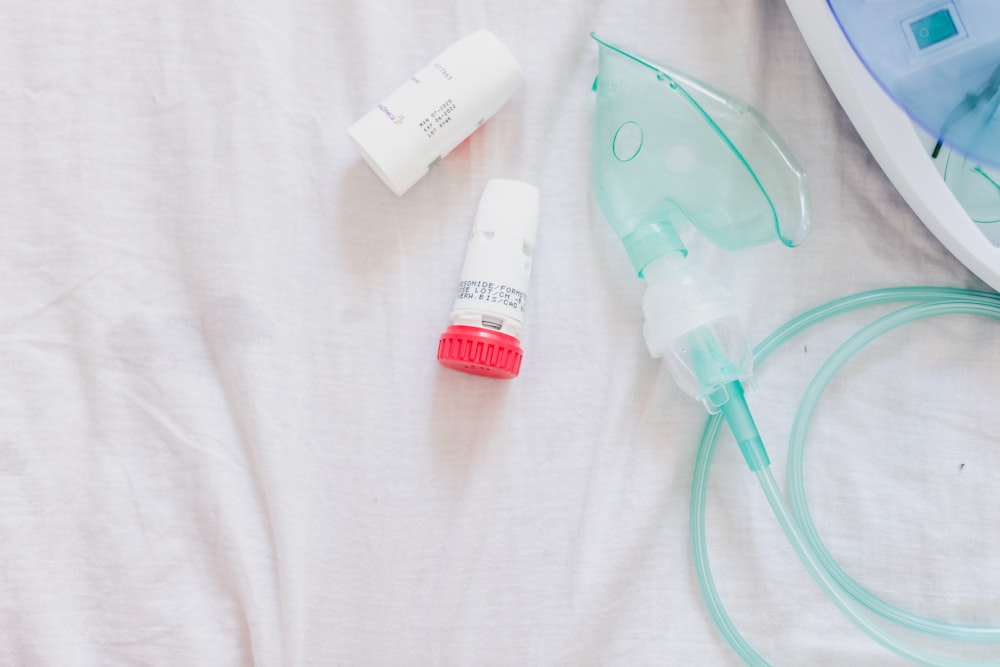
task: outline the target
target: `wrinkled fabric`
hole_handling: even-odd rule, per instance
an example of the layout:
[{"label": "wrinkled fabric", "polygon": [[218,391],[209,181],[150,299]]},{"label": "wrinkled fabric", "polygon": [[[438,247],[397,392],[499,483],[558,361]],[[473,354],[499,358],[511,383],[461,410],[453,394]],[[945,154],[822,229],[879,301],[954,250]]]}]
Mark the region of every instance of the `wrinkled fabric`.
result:
[{"label": "wrinkled fabric", "polygon": [[[704,414],[645,352],[641,334],[641,284],[589,193],[589,150],[597,51],[590,30],[724,89],[763,111],[809,171],[815,213],[812,236],[797,250],[773,245],[732,255],[695,241],[691,253],[743,301],[748,334],[754,342],[800,311],[854,291],[892,285],[979,285],[920,224],[882,175],[826,87],[782,2],[775,0],[453,3],[104,0],[90,3],[0,2],[0,635],[0,665],[738,665],[710,621],[694,581],[687,526],[691,470]],[[810,432],[806,477],[816,525],[842,567],[876,592],[910,609],[953,620],[1000,623],[1000,525],[996,323],[955,316],[894,332],[861,355],[827,391]],[[711,482],[707,530],[719,587],[735,620],[760,651],[778,664],[887,665],[896,660],[839,617],[796,562],[731,441],[720,448]],[[401,198],[392,195],[354,151],[345,129],[454,40],[483,26],[495,32],[517,56],[526,78],[507,106]],[[487,179],[520,178],[541,190],[541,215],[524,331],[522,376],[507,383],[447,371],[434,361],[438,337],[447,325],[472,215]],[[761,371],[752,403],[779,475],[793,412],[810,373],[864,318],[851,316],[804,335]]]}]

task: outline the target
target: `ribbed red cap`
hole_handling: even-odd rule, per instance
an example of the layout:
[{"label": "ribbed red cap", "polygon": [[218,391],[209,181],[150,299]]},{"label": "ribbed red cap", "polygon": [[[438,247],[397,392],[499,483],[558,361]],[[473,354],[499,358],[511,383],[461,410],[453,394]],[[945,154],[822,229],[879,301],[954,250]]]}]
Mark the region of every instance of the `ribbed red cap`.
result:
[{"label": "ribbed red cap", "polygon": [[451,325],[440,338],[437,358],[441,364],[449,368],[472,374],[501,379],[510,379],[518,375],[523,355],[518,339],[512,336],[488,329],[469,326]]}]

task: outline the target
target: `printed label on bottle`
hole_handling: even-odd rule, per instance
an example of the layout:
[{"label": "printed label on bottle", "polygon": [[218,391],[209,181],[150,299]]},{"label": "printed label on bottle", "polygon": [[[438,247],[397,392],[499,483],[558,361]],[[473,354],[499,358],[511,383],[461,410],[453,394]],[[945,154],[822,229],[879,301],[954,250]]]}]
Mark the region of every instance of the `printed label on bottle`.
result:
[{"label": "printed label on bottle", "polygon": [[522,316],[525,312],[527,294],[522,290],[507,284],[481,280],[464,280],[459,283],[456,306],[461,307],[474,308],[486,305],[511,311]]}]

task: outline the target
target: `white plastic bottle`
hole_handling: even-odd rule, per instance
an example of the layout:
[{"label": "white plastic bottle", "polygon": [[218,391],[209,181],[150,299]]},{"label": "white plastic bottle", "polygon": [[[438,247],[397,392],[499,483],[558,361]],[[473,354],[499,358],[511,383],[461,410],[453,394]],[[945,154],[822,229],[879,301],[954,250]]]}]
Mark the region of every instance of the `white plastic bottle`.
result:
[{"label": "white plastic bottle", "polygon": [[539,194],[537,187],[515,180],[493,179],[487,184],[480,201],[471,232],[451,316],[452,324],[440,338],[437,359],[447,367],[469,373],[504,379],[515,377],[519,372],[523,353],[519,341],[523,325],[538,220]]},{"label": "white plastic bottle", "polygon": [[395,194],[402,195],[425,175],[433,163],[444,157],[505,104],[521,81],[522,73],[513,55],[495,35],[485,29],[462,38],[438,56],[348,129],[348,134],[365,160]]}]

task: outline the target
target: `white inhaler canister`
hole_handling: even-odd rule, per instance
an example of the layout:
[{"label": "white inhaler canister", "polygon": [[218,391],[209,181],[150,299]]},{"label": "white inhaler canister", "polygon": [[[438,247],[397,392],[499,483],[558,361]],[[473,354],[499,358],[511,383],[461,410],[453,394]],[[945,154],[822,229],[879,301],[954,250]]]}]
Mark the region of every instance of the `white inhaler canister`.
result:
[{"label": "white inhaler canister", "polygon": [[438,56],[348,129],[349,136],[367,163],[396,195],[402,195],[426,174],[432,164],[446,155],[501,108],[514,92],[522,78],[520,67],[512,54],[496,36],[487,30],[480,30],[461,39]]},{"label": "white inhaler canister", "polygon": [[513,180],[495,179],[488,182],[480,201],[469,239],[458,288],[450,319],[452,323],[440,338],[437,358],[446,367],[478,375],[506,379],[518,376],[523,355],[519,342],[523,324],[538,221],[539,191],[535,186]]}]

